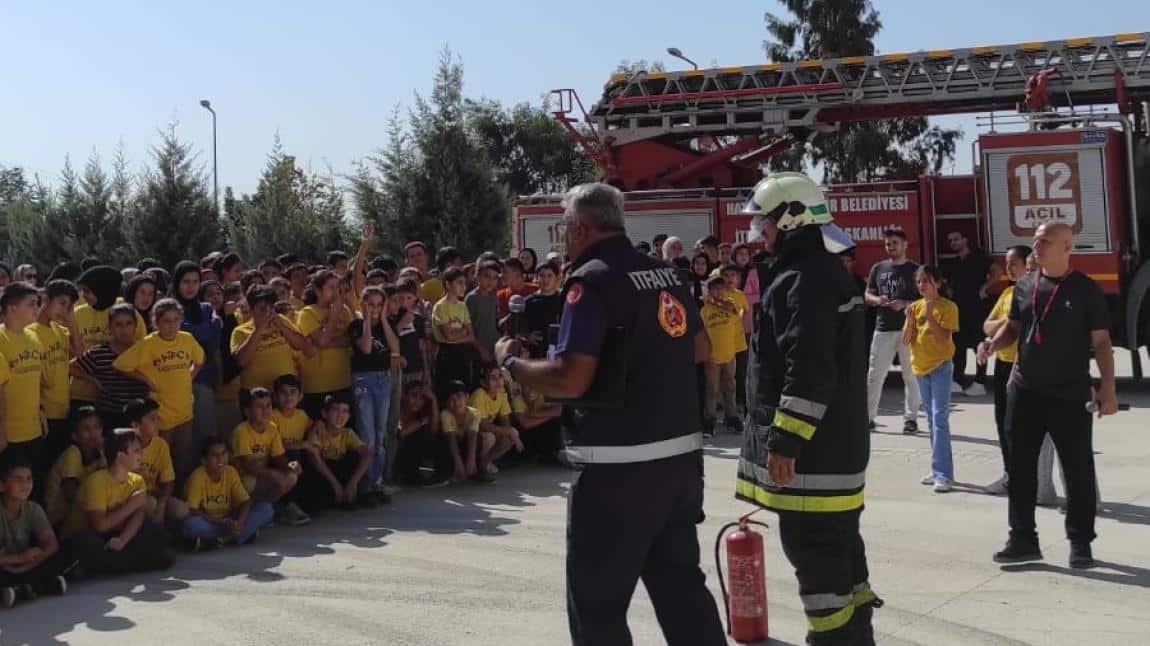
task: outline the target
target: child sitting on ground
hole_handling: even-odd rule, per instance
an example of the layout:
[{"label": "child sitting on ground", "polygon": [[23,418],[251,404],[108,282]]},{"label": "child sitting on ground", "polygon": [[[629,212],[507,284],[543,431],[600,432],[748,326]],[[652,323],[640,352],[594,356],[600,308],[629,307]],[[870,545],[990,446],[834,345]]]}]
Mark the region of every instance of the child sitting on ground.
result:
[{"label": "child sitting on ground", "polygon": [[453,466],[453,480],[457,482],[470,478],[486,483],[494,482],[496,477],[485,468],[488,463],[486,459],[495,443],[495,436],[490,433],[480,433],[480,415],[477,410],[468,405],[468,389],[462,381],[455,380],[446,384],[447,398],[447,408],[440,413],[440,426],[446,438]]},{"label": "child sitting on ground", "polygon": [[314,423],[307,413],[298,407],[302,399],[302,387],[299,377],[293,374],[284,374],[275,380],[273,386],[273,395],[275,408],[272,413],[272,421],[279,431],[289,461],[297,461],[302,465],[307,463],[306,458],[310,455],[318,456],[318,451],[314,444],[306,440],[307,435]]},{"label": "child sitting on ground", "polygon": [[59,529],[68,517],[77,499],[77,494],[83,481],[92,473],[108,467],[102,451],[103,441],[103,429],[99,413],[93,406],[81,406],[76,409],[72,434],[73,444],[67,448],[56,461],[47,477],[45,501],[49,520],[53,527]]},{"label": "child sitting on ground", "polygon": [[91,573],[113,575],[142,571],[167,569],[172,563],[172,555],[167,546],[167,538],[161,529],[146,521],[148,498],[144,478],[134,472],[139,468],[141,449],[140,439],[132,429],[117,429],[105,440],[105,455],[109,462],[109,468],[90,474],[81,487],[79,499],[68,524],[72,548],[85,570]]},{"label": "child sitting on ground", "polygon": [[63,594],[68,589],[64,575],[74,567],[75,561],[63,553],[43,508],[29,500],[33,487],[32,464],[18,456],[6,460],[0,466],[0,608],[11,608],[19,595],[29,599],[41,593]]},{"label": "child sitting on ground", "polygon": [[[426,385],[418,380],[405,385],[401,401],[398,425],[399,444],[394,467],[399,484],[410,486],[430,486],[449,482],[451,475],[451,458],[440,430],[440,417],[437,403]],[[432,479],[424,483],[420,476],[420,467],[425,460],[433,460],[436,471]]]},{"label": "child sitting on ground", "polygon": [[526,386],[518,385],[511,381],[511,408],[515,425],[525,446],[525,455],[533,457],[541,464],[554,466],[563,464],[563,460],[559,454],[562,447],[561,426],[562,406],[547,403],[542,395]]},{"label": "child sitting on ground", "polygon": [[[277,427],[272,420],[272,404],[270,391],[260,386],[245,394],[241,392],[241,398],[245,400],[245,412],[247,419],[234,429],[231,439],[231,453],[235,456],[245,489],[255,500],[274,503],[285,497],[296,486],[300,470],[300,463],[286,459],[284,443]],[[311,519],[295,502],[286,499],[280,510],[279,521],[289,525],[296,526],[308,524]]]},{"label": "child sitting on ground", "polygon": [[506,390],[504,386],[502,369],[493,364],[486,364],[481,372],[482,380],[481,386],[472,393],[468,404],[480,414],[480,433],[489,433],[495,437],[494,444],[486,460],[488,473],[498,473],[495,463],[513,447],[521,453],[525,448],[517,430],[510,424],[511,410]]},{"label": "child sitting on ground", "polygon": [[378,499],[371,496],[358,496],[358,487],[371,463],[371,456],[366,445],[362,442],[356,433],[347,427],[350,416],[350,404],[344,397],[337,395],[328,395],[323,402],[320,418],[314,425],[307,439],[319,449],[319,459],[313,458],[303,477],[299,494],[301,503],[311,513],[333,505],[350,511],[360,506],[373,506]]},{"label": "child sitting on ground", "polygon": [[162,527],[166,522],[177,523],[187,515],[186,504],[173,497],[175,478],[173,461],[169,446],[165,439],[158,436],[160,420],[158,403],[151,399],[135,399],[125,405],[124,414],[140,438],[141,452],[139,468],[136,472],[144,478],[149,499],[147,516],[150,522]]},{"label": "child sitting on ground", "polygon": [[242,545],[254,539],[261,528],[273,520],[274,508],[270,502],[252,502],[236,469],[228,464],[228,449],[222,438],[212,437],[203,442],[201,452],[202,465],[189,476],[186,494],[189,515],[183,520],[182,536],[194,541],[192,548],[194,552],[227,544]]}]

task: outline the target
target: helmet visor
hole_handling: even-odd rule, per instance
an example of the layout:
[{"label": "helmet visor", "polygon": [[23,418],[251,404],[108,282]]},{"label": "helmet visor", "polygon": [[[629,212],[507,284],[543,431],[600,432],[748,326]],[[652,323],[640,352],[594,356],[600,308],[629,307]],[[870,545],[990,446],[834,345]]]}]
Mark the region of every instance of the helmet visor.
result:
[{"label": "helmet visor", "polygon": [[820,229],[823,237],[825,247],[830,253],[837,254],[841,253],[856,246],[854,241],[843,229],[832,223],[820,225]]}]

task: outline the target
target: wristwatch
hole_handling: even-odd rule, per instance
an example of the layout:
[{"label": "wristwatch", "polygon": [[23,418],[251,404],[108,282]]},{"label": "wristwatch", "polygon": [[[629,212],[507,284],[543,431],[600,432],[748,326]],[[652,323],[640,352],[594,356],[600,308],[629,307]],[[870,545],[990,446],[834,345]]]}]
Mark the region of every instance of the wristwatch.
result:
[{"label": "wristwatch", "polygon": [[517,358],[515,355],[509,354],[502,360],[501,367],[509,373],[512,371],[512,367]]}]

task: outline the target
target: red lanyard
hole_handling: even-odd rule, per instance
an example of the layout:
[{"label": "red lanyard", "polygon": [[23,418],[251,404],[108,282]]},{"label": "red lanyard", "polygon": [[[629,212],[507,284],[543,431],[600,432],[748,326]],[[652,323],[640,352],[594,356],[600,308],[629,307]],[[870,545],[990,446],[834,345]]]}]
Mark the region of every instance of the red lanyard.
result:
[{"label": "red lanyard", "polygon": [[1040,271],[1036,277],[1035,283],[1032,293],[1032,309],[1035,313],[1036,318],[1033,325],[1034,332],[1033,337],[1036,344],[1041,345],[1042,343],[1041,325],[1049,313],[1056,298],[1062,282],[1069,273],[1069,269],[1061,280],[1054,281],[1054,287],[1047,302],[1044,307],[1040,316],[1038,313],[1037,302],[1037,298],[1041,281],[1043,276]]}]

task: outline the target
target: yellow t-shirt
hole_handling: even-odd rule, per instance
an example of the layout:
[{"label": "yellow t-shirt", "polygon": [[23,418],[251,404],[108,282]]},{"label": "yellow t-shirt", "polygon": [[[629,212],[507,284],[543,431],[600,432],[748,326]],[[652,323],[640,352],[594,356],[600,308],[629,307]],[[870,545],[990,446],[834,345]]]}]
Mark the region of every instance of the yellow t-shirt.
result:
[{"label": "yellow t-shirt", "polygon": [[167,431],[191,420],[193,411],[192,365],[202,365],[205,359],[203,349],[191,334],[179,330],[173,340],[165,340],[156,333],[150,334],[117,357],[113,363],[113,368],[124,372],[139,371],[150,379],[157,389],[154,396],[159,406],[160,428]]},{"label": "yellow t-shirt", "polygon": [[[928,324],[922,319],[927,301],[920,299],[909,305],[906,312],[907,324],[915,326],[915,338],[909,346],[912,372],[917,376],[925,376],[936,369],[942,364],[951,360],[956,349],[951,334],[939,335],[931,332]],[[932,317],[941,327],[952,333],[959,331],[959,315],[957,305],[948,299],[940,298],[934,304]]]},{"label": "yellow t-shirt", "polygon": [[733,311],[729,311],[709,302],[705,302],[700,314],[707,334],[711,344],[711,354],[708,362],[715,364],[724,364],[734,360],[737,353],[747,349],[742,326],[742,311],[737,308]]},{"label": "yellow t-shirt", "polygon": [[512,412],[516,414],[536,413],[547,405],[545,398],[537,393],[533,393],[531,397],[525,397],[521,392],[513,397],[511,404]]},{"label": "yellow t-shirt", "polygon": [[461,425],[455,415],[449,410],[445,409],[441,411],[441,430],[446,433],[471,432],[478,432],[480,420],[479,412],[474,408],[468,405],[465,422]]},{"label": "yellow t-shirt", "polygon": [[69,350],[70,333],[67,328],[53,321],[46,325],[36,322],[28,326],[28,331],[38,340],[44,351],[44,368],[46,379],[41,392],[41,405],[47,418],[54,420],[68,419],[70,402]]},{"label": "yellow t-shirt", "polygon": [[[279,331],[268,328],[261,332],[255,356],[241,371],[241,383],[243,387],[249,389],[260,387],[271,389],[275,379],[284,374],[298,374],[294,360],[292,347],[284,336]],[[232,352],[236,353],[239,348],[254,332],[254,322],[248,321],[236,327],[232,334],[230,341]],[[280,315],[280,322],[293,330],[298,331],[294,323]]]},{"label": "yellow t-shirt", "polygon": [[422,300],[432,303],[436,303],[446,295],[446,289],[442,280],[438,277],[433,277],[422,283],[420,287],[420,296]]},{"label": "yellow t-shirt", "polygon": [[[301,380],[304,394],[325,393],[345,389],[351,385],[351,376],[350,367],[351,351],[350,344],[345,343],[337,347],[333,347],[318,349],[312,357],[303,359]],[[327,324],[330,314],[330,309],[311,304],[298,313],[297,327],[302,334],[309,337]],[[345,331],[352,318],[350,310],[346,306],[341,309],[341,319],[337,326]]]},{"label": "yellow t-shirt", "polygon": [[334,434],[314,432],[308,433],[308,440],[317,446],[325,460],[337,460],[341,458],[348,452],[359,448],[364,445],[355,432],[347,427]]},{"label": "yellow t-shirt", "polygon": [[[988,320],[1008,320],[1011,307],[1014,287],[1009,285],[1001,294],[992,310],[988,316]],[[1018,347],[1017,341],[1014,343],[998,351],[995,355],[999,361],[1013,363],[1017,361]]]},{"label": "yellow t-shirt", "polygon": [[147,447],[142,447],[138,474],[144,478],[149,493],[155,494],[160,484],[174,482],[175,476],[170,446],[163,438],[157,436],[150,441]]},{"label": "yellow t-shirt", "polygon": [[242,422],[234,429],[231,441],[232,454],[236,457],[253,456],[265,460],[283,455],[285,450],[280,432],[274,422],[270,422],[262,432],[258,431],[248,422]]},{"label": "yellow t-shirt", "polygon": [[64,481],[68,479],[76,479],[81,486],[88,476],[97,471],[107,468],[107,464],[102,454],[88,464],[83,463],[82,454],[78,446],[70,445],[58,458],[49,473],[45,483],[45,506],[50,522],[55,525],[67,519],[72,506],[61,496],[61,489]]},{"label": "yellow t-shirt", "polygon": [[485,388],[479,388],[472,393],[469,402],[469,406],[477,411],[481,421],[492,422],[500,415],[508,416],[512,413],[506,391],[501,391],[493,399]]},{"label": "yellow t-shirt", "polygon": [[[111,337],[109,322],[109,309],[97,311],[85,302],[81,302],[74,307],[74,315],[83,346],[85,350],[96,345],[107,344]],[[99,390],[95,385],[84,379],[77,379],[72,383],[71,392],[71,398],[90,402],[97,401],[99,394]],[[141,315],[136,312],[136,341],[142,340],[147,335],[147,326]],[[117,303],[123,302],[123,299],[117,299]]]},{"label": "yellow t-shirt", "polygon": [[468,308],[463,301],[450,301],[443,297],[435,303],[432,313],[433,330],[436,341],[442,344],[453,344],[442,335],[439,326],[445,326],[456,331],[472,324]]},{"label": "yellow t-shirt", "polygon": [[136,492],[146,495],[146,484],[141,475],[129,472],[124,482],[118,482],[107,468],[92,473],[83,481],[77,498],[78,504],[74,505],[72,513],[66,526],[65,535],[70,535],[88,528],[87,511],[113,511],[119,508]]},{"label": "yellow t-shirt", "polygon": [[199,467],[190,474],[186,488],[186,501],[190,511],[198,511],[209,518],[220,519],[227,517],[239,506],[249,501],[250,497],[243,485],[238,471],[232,465],[224,465],[219,480],[213,480],[204,467]]},{"label": "yellow t-shirt", "polygon": [[312,421],[305,412],[297,408],[291,417],[286,416],[278,409],[273,411],[272,416],[273,423],[278,427],[281,437],[284,442],[302,442],[306,437],[307,433],[311,427]]},{"label": "yellow t-shirt", "polygon": [[4,394],[4,419],[8,441],[13,443],[30,441],[41,437],[40,411],[41,375],[43,368],[43,349],[36,337],[27,329],[16,331],[10,330],[4,325],[0,325],[0,365],[0,381]]}]

